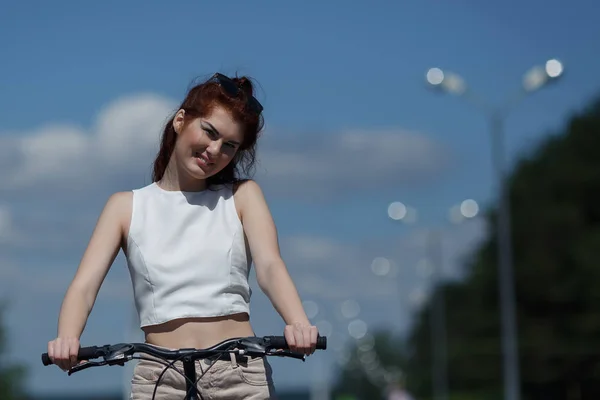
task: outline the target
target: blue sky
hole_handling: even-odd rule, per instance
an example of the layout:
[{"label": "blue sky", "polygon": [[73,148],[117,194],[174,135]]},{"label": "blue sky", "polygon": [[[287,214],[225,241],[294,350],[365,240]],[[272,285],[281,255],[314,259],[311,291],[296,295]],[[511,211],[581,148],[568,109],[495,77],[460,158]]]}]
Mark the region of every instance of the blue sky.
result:
[{"label": "blue sky", "polygon": [[[304,299],[320,305],[314,320],[331,329],[333,348],[302,365],[286,360],[273,360],[280,387],[309,386],[318,372],[333,373],[343,352],[336,350],[348,339],[346,319],[339,313],[341,303],[352,298],[361,306],[359,317],[372,329],[383,327],[405,331],[419,288],[427,288],[416,267],[422,257],[420,228],[393,223],[387,216],[387,204],[398,199],[418,209],[420,226],[443,226],[447,247],[447,275],[459,274],[458,258],[486,232],[482,220],[451,227],[445,219],[449,207],[466,198],[474,198],[484,206],[493,198],[487,121],[461,99],[430,92],[423,83],[426,70],[435,66],[459,73],[474,91],[497,105],[519,88],[523,72],[556,56],[567,67],[564,79],[525,99],[506,120],[507,142],[511,162],[564,124],[565,118],[585,105],[600,90],[597,6],[592,0],[573,0],[568,7],[556,0],[485,2],[458,0],[450,2],[416,1],[339,1],[290,3],[273,1],[171,2],[14,2],[4,6],[0,19],[0,48],[4,51],[0,68],[0,168],[4,184],[0,196],[0,294],[9,297],[11,357],[28,364],[32,392],[82,390],[97,376],[96,390],[115,391],[121,384],[123,370],[104,368],[66,378],[55,368],[42,368],[38,357],[55,334],[59,304],[84,249],[100,209],[110,193],[141,186],[149,182],[149,167],[161,124],[195,78],[218,72],[249,74],[260,83],[259,98],[264,105],[267,128],[259,149],[258,180],[263,186],[280,232],[283,255]],[[102,289],[82,340],[89,345],[126,340],[131,292],[125,265],[120,255]],[[257,334],[280,333],[283,324],[264,296],[255,289],[252,318]],[[387,257],[393,262],[394,280],[375,276],[369,266],[375,257]]]}]

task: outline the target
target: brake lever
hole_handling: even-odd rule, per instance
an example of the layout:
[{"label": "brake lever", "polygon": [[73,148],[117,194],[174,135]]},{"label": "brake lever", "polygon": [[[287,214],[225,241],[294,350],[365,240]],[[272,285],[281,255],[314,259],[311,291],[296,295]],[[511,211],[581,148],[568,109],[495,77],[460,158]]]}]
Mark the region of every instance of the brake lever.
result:
[{"label": "brake lever", "polygon": [[88,361],[78,364],[70,369],[69,368],[68,375],[70,377],[73,373],[81,371],[88,368],[98,366],[102,366],[106,364],[106,361],[99,361],[97,362]]},{"label": "brake lever", "polygon": [[134,358],[130,355],[126,355],[121,353],[115,353],[117,354],[113,354],[110,356],[105,358],[105,364],[109,365],[110,366],[117,365],[124,366],[126,362]]},{"label": "brake lever", "polygon": [[133,358],[129,355],[125,355],[121,353],[116,353],[118,354],[113,354],[102,361],[86,361],[75,366],[71,368],[68,372],[69,376],[76,372],[92,367],[99,366],[110,365],[108,366],[117,365],[124,366],[125,363]]},{"label": "brake lever", "polygon": [[270,351],[266,353],[267,355],[272,356],[289,357],[302,360],[303,362],[306,361],[306,355],[301,353],[298,353],[286,350],[280,350],[278,351]]}]

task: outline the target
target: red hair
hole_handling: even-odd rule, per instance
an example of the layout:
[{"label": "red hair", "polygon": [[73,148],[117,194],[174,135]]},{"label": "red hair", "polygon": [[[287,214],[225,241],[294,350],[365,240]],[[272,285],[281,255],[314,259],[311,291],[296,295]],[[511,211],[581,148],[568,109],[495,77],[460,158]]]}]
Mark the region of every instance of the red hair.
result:
[{"label": "red hair", "polygon": [[[218,82],[208,80],[191,88],[179,108],[185,111],[185,124],[191,119],[205,117],[211,113],[215,106],[221,106],[230,112],[234,120],[243,126],[243,139],[234,158],[223,170],[207,179],[207,187],[217,184],[226,184],[238,182],[243,179],[240,174],[249,175],[256,161],[256,144],[258,137],[264,126],[263,114],[258,114],[247,106],[248,100],[254,93],[253,84],[247,76],[231,78],[241,90],[235,97],[224,90]],[[173,126],[174,114],[165,125],[161,140],[161,145],[153,165],[152,181],[156,182],[162,179],[174,149],[177,137]]]}]

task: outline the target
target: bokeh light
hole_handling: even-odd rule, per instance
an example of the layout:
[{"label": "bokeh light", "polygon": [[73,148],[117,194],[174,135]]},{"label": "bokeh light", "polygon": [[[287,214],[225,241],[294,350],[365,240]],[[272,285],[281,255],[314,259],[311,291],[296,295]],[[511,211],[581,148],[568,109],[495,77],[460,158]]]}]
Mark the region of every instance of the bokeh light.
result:
[{"label": "bokeh light", "polygon": [[360,353],[360,361],[364,364],[370,365],[374,364],[377,360],[377,356],[375,352],[373,351],[365,351]]},{"label": "bokeh light", "polygon": [[366,322],[363,321],[359,319],[355,319],[348,324],[348,331],[351,337],[352,337],[357,340],[363,338],[367,333],[368,328]]},{"label": "bokeh light", "polygon": [[541,67],[538,66],[531,69],[524,75],[523,80],[523,86],[526,91],[534,91],[538,89],[545,84],[548,78],[547,72]]},{"label": "bokeh light", "polygon": [[444,88],[450,93],[458,95],[464,93],[466,90],[466,85],[463,79],[459,76],[455,74],[447,74],[443,83]]},{"label": "bokeh light", "polygon": [[444,79],[444,72],[439,68],[431,68],[427,71],[426,78],[428,83],[432,85],[438,85],[442,83]]},{"label": "bokeh light", "polygon": [[477,215],[479,211],[479,207],[477,202],[475,200],[471,199],[467,199],[462,202],[460,206],[460,211],[462,215],[466,218],[473,218]]},{"label": "bokeh light", "polygon": [[373,350],[375,344],[375,340],[372,334],[366,334],[360,341],[358,347],[360,351],[369,351]]},{"label": "bokeh light", "polygon": [[388,207],[388,215],[391,219],[396,220],[401,220],[405,217],[407,213],[407,209],[405,205],[403,203],[399,202],[392,202]]},{"label": "bokeh light", "polygon": [[384,257],[377,257],[372,261],[371,265],[371,269],[374,274],[378,276],[384,276],[388,275],[391,269],[391,261]]},{"label": "bokeh light", "polygon": [[560,76],[563,72],[563,66],[562,64],[559,60],[553,59],[547,61],[545,66],[545,70],[548,76],[552,78],[556,78]]}]

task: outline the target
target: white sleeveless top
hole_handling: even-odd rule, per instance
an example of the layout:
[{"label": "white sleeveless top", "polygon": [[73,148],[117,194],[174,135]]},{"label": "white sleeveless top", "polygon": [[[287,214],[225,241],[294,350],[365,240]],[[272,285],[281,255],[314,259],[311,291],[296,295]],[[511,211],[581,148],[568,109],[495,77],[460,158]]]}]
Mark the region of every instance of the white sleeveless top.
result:
[{"label": "white sleeveless top", "polygon": [[198,192],[166,191],[153,183],[140,189],[133,190],[133,206],[127,246],[126,258],[133,286],[136,307],[139,314],[141,327],[163,323],[177,318],[222,316],[243,312],[248,313],[251,294],[248,279],[251,262],[251,256],[246,244],[243,228],[235,207],[233,192],[228,184]]}]

